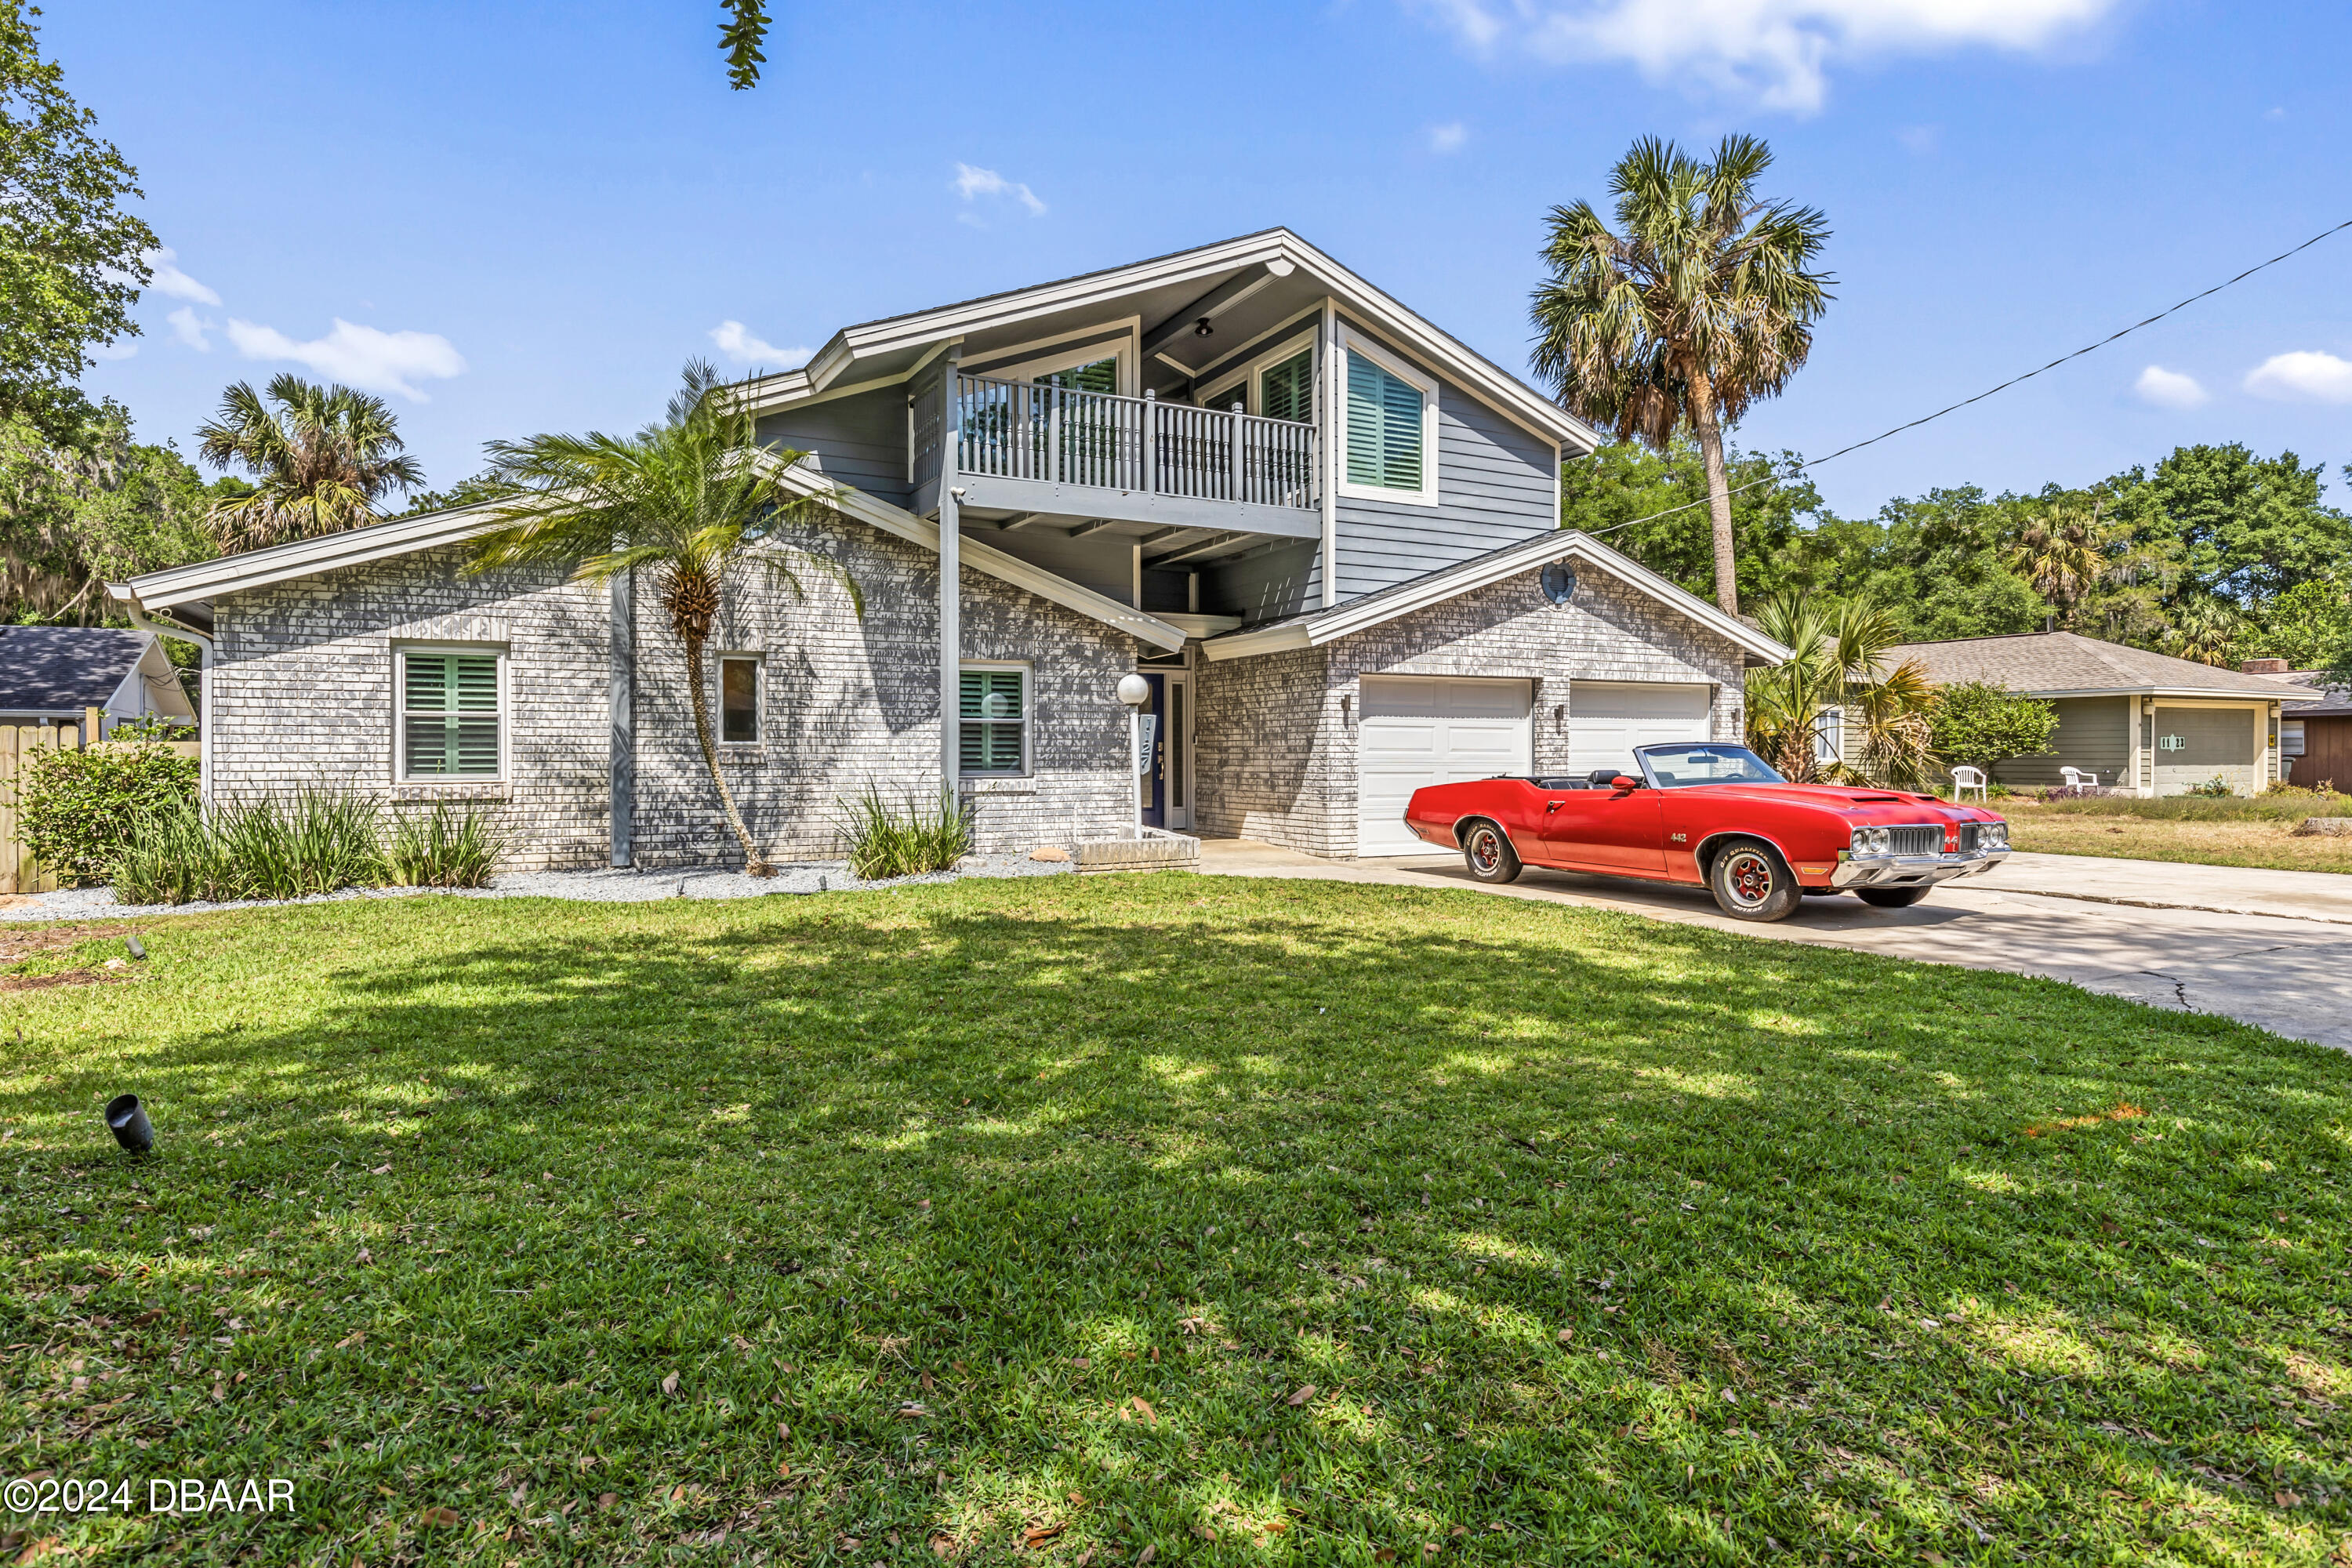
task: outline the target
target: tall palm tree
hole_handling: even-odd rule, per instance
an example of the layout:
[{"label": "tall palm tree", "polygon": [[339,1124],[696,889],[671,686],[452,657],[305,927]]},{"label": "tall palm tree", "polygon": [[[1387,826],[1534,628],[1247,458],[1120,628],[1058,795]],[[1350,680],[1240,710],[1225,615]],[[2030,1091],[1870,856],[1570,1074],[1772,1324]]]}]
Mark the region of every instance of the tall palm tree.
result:
[{"label": "tall palm tree", "polygon": [[[1793,782],[1810,782],[1835,773],[1857,774],[1874,783],[1914,788],[1926,781],[1932,761],[1928,712],[1935,694],[1923,668],[1914,660],[1889,667],[1885,651],[1901,640],[1893,614],[1861,598],[1832,606],[1806,595],[1775,595],[1760,605],[1757,623],[1765,633],[1791,649],[1791,658],[1779,666],[1748,671],[1745,692],[1748,744]],[[1822,714],[1837,711],[1845,756],[1841,763],[1824,765],[1815,747]]]},{"label": "tall palm tree", "polygon": [[417,459],[405,454],[394,416],[383,400],[341,385],[320,386],[284,373],[270,379],[265,396],[242,381],[227,388],[215,418],[198,428],[201,457],[215,468],[242,466],[259,480],[253,494],[218,502],[208,520],[220,547],[231,552],[340,531],[377,521],[376,501],[393,488],[406,492],[424,481]]},{"label": "tall palm tree", "polygon": [[730,570],[751,565],[800,597],[804,590],[795,562],[841,584],[862,616],[858,587],[837,563],[782,542],[782,529],[833,518],[830,502],[784,482],[783,473],[806,454],[760,447],[752,412],[725,395],[713,366],[691,361],[663,419],[630,437],[547,435],[488,445],[491,481],[507,495],[493,512],[494,526],[472,543],[469,571],[553,563],[570,566],[573,580],[599,585],[642,567],[651,573],[662,607],[685,652],[696,736],[724,817],[754,876],[774,874],[751,837],[720,765],[712,731],[705,658]]},{"label": "tall palm tree", "polygon": [[1535,364],[1565,408],[1662,452],[1685,426],[1700,446],[1712,517],[1716,598],[1727,613],[1738,614],[1734,536],[1722,433],[1756,402],[1778,394],[1810,354],[1812,324],[1826,310],[1832,276],[1811,268],[1830,233],[1819,210],[1760,199],[1755,184],[1772,159],[1760,138],[1726,136],[1710,163],[1700,163],[1671,142],[1643,137],[1611,172],[1616,229],[1585,201],[1553,208],[1544,258],[1552,276],[1534,292]]},{"label": "tall palm tree", "polygon": [[2113,552],[2113,530],[2102,522],[2103,500],[2085,509],[2076,500],[2062,500],[2028,518],[2006,552],[2007,563],[2056,610],[2061,626],[2072,627],[2082,602],[2101,584],[2123,581],[2136,573],[2121,564]]},{"label": "tall palm tree", "polygon": [[2245,616],[2227,601],[2200,595],[2181,599],[2168,610],[2169,629],[2164,639],[2177,657],[2209,665],[2225,666],[2232,662],[2234,645],[2247,628]]}]

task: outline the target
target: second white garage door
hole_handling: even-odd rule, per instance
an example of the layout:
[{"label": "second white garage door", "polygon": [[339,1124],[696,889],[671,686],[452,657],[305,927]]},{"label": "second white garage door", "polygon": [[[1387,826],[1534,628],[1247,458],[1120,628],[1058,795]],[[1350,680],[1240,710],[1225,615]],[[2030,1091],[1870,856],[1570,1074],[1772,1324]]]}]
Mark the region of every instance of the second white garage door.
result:
[{"label": "second white garage door", "polygon": [[1569,721],[1570,773],[1583,776],[1603,767],[1633,771],[1633,750],[1636,745],[1710,740],[1711,688],[1704,685],[1589,681],[1579,680],[1571,683]]},{"label": "second white garage door", "polygon": [[1401,818],[1412,792],[1423,785],[1531,773],[1530,682],[1524,679],[1367,677],[1363,679],[1360,725],[1359,854],[1364,857],[1433,853],[1433,847],[1406,830]]}]

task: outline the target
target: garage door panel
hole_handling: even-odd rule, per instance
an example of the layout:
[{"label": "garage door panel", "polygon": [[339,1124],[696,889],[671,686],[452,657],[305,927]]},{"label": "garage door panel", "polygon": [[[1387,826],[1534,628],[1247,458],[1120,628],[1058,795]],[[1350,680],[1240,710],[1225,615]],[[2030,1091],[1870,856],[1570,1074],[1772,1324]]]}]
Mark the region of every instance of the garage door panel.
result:
[{"label": "garage door panel", "polygon": [[1571,685],[1569,721],[1570,773],[1588,774],[1604,767],[1624,771],[1633,769],[1635,746],[1706,741],[1712,738],[1712,689],[1705,685],[1687,684],[1577,681]]},{"label": "garage door panel", "polygon": [[1361,683],[1362,715],[1359,724],[1359,855],[1427,854],[1430,847],[1409,833],[1401,819],[1412,794],[1422,786],[1531,772],[1530,682],[1521,679],[1368,677]]}]

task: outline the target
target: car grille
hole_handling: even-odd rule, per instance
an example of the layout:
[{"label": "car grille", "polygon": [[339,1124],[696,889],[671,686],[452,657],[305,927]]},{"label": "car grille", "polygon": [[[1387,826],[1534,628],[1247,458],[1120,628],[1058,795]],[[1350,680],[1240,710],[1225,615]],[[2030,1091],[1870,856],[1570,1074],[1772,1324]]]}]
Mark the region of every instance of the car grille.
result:
[{"label": "car grille", "polygon": [[1944,831],[1940,826],[1905,826],[1889,828],[1891,853],[1900,856],[1938,855],[1942,852]]}]

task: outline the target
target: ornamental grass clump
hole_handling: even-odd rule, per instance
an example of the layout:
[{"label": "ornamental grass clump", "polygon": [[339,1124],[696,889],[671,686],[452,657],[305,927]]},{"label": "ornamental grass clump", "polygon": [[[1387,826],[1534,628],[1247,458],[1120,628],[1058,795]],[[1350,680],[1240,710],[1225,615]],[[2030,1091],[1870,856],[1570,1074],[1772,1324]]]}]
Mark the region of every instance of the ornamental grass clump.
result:
[{"label": "ornamental grass clump", "polygon": [[969,807],[952,792],[942,788],[929,804],[919,803],[910,794],[897,805],[884,798],[877,788],[870,784],[860,795],[841,804],[848,818],[843,829],[852,873],[866,881],[951,869],[972,847],[972,823]]},{"label": "ornamental grass clump", "polygon": [[303,789],[289,798],[217,804],[207,816],[191,801],[144,813],[115,853],[109,868],[117,900],[127,905],[300,898],[353,886],[383,886],[389,871],[380,833],[382,808],[374,797],[323,789]]},{"label": "ornamental grass clump", "polygon": [[115,850],[110,874],[117,901],[129,905],[173,905],[199,901],[226,901],[242,895],[235,889],[241,886],[225,847],[193,802],[180,802],[146,813]]},{"label": "ornamental grass clump", "polygon": [[392,886],[473,889],[487,886],[497,864],[508,849],[509,839],[488,813],[469,805],[462,813],[452,812],[447,803],[437,803],[429,813],[395,816],[383,854],[386,870]]}]

